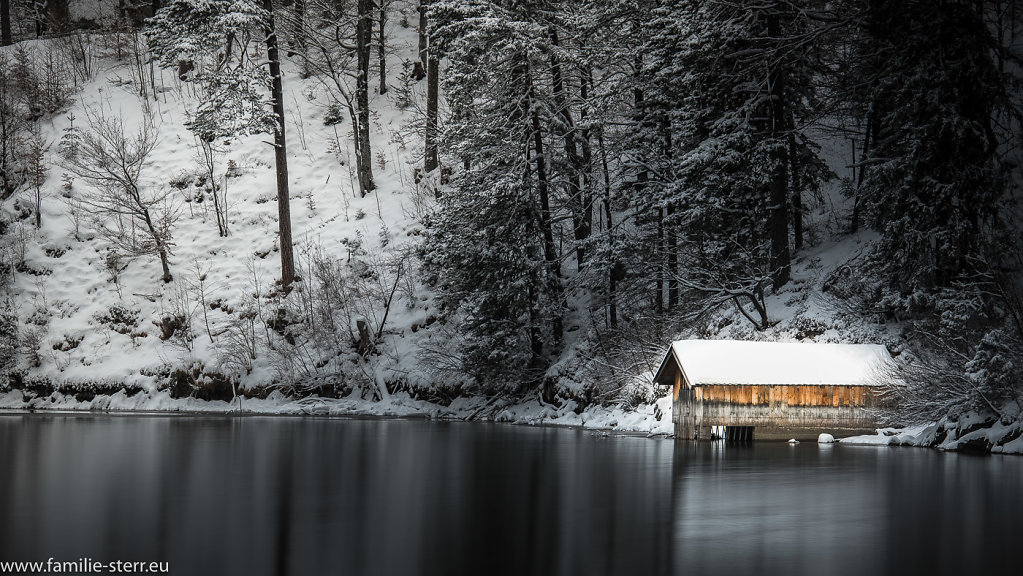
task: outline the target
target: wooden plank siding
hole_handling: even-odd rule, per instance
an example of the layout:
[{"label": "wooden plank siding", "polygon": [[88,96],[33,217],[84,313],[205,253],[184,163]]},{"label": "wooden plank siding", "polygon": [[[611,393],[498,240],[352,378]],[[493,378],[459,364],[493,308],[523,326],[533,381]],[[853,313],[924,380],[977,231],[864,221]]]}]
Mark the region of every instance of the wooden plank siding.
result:
[{"label": "wooden plank siding", "polygon": [[[874,390],[863,386],[801,385],[796,386],[720,385],[707,385],[694,388],[696,402],[717,402],[730,404],[755,406],[760,405],[774,406],[778,405],[807,407],[812,406],[830,406],[835,407],[846,406],[869,407],[875,405]],[[679,387],[676,383],[674,396],[677,400]]]},{"label": "wooden plank siding", "polygon": [[710,426],[747,426],[755,428],[754,437],[760,439],[815,439],[820,432],[848,435],[871,432],[875,426],[873,409],[881,405],[878,389],[866,386],[831,385],[707,385],[690,387],[682,377],[676,382],[673,405],[676,434],[679,438],[709,437]]}]

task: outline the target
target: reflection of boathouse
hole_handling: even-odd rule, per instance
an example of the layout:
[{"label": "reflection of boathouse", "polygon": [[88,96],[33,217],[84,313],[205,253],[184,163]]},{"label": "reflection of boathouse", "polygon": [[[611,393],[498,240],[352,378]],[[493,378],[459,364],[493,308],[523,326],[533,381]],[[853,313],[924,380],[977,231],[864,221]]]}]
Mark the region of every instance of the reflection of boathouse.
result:
[{"label": "reflection of boathouse", "polygon": [[655,384],[673,387],[673,419],[677,438],[711,438],[711,433],[732,439],[815,439],[822,431],[840,436],[872,432],[876,424],[871,408],[878,406],[882,371],[891,360],[885,348],[881,345],[757,342],[720,340],[683,340],[672,343],[654,377]]}]

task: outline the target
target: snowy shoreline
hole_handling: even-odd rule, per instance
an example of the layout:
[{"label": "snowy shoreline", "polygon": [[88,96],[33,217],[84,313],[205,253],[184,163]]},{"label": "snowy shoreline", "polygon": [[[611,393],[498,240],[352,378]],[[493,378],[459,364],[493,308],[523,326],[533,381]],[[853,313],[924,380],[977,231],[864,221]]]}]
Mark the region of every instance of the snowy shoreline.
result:
[{"label": "snowy shoreline", "polygon": [[[652,404],[644,404],[630,410],[620,407],[591,406],[577,414],[575,402],[569,401],[560,407],[544,406],[535,400],[501,404],[485,397],[460,397],[445,406],[411,398],[405,393],[394,394],[388,400],[374,401],[352,398],[333,399],[314,396],[291,398],[277,391],[271,393],[265,399],[247,398],[239,402],[209,401],[192,398],[172,399],[166,391],[141,392],[128,396],[122,390],[112,395],[98,395],[91,400],[81,401],[69,395],[56,392],[44,397],[25,398],[20,389],[0,393],[0,413],[50,413],[83,414],[94,413],[135,415],[228,416],[302,416],[383,419],[388,418],[492,422],[534,426],[552,426],[666,437],[673,434],[670,409],[670,398],[663,398]],[[656,406],[662,407],[658,419]]]},{"label": "snowy shoreline", "polygon": [[842,439],[838,442],[853,445],[929,447],[944,451],[985,454],[1014,454],[1023,455],[1023,421],[1019,420],[1007,424],[997,421],[991,422],[976,415],[969,415],[957,420],[943,419],[939,421],[900,429],[891,428],[879,429],[875,435],[856,436]]},{"label": "snowy shoreline", "polygon": [[[112,395],[99,395],[85,402],[57,391],[46,397],[25,398],[20,389],[0,393],[0,414],[42,413],[84,415],[92,413],[143,416],[271,416],[367,419],[415,419],[457,422],[490,422],[529,426],[549,426],[667,438],[673,437],[670,396],[629,410],[622,407],[590,406],[578,413],[574,402],[570,401],[559,407],[541,405],[537,400],[499,404],[485,397],[459,397],[446,406],[414,399],[401,392],[384,401],[373,401],[355,398],[288,397],[276,390],[263,399],[247,398],[240,402],[209,401],[192,398],[171,398],[166,391],[142,392],[129,396],[120,391]],[[967,453],[1023,455],[1023,422],[992,424],[975,415],[954,421],[946,419],[937,422],[898,429],[890,428],[878,429],[876,434],[839,438],[838,443],[853,446],[915,447]]]}]

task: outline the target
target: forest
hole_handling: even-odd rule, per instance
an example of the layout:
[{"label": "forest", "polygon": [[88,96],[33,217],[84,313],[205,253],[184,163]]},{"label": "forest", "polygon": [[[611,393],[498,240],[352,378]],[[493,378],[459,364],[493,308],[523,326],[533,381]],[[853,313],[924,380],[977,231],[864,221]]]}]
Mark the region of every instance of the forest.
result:
[{"label": "forest", "polygon": [[352,398],[378,402],[400,397],[447,406],[473,397],[481,407],[528,400],[578,413],[595,405],[650,406],[658,399],[649,379],[668,342],[683,337],[882,343],[899,362],[889,421],[903,424],[973,415],[1002,425],[1023,420],[1023,259],[1021,197],[1023,11],[1014,0],[739,0],[120,0],[114,8],[85,0],[3,0],[0,53],[0,388],[23,402],[58,396],[86,403],[103,394],[227,401],[244,398]]}]

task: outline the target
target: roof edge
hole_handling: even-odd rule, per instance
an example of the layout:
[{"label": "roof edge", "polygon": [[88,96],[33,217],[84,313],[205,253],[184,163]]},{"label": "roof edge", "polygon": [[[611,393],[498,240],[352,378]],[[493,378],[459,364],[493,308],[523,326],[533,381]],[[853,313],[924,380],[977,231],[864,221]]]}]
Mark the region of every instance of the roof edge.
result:
[{"label": "roof edge", "polygon": [[669,360],[673,360],[680,371],[682,371],[681,363],[677,357],[674,350],[674,346],[670,345],[667,352],[661,362],[653,377],[653,384],[656,386],[669,386],[673,385],[673,382],[664,383],[660,382],[662,375],[668,364]]}]

